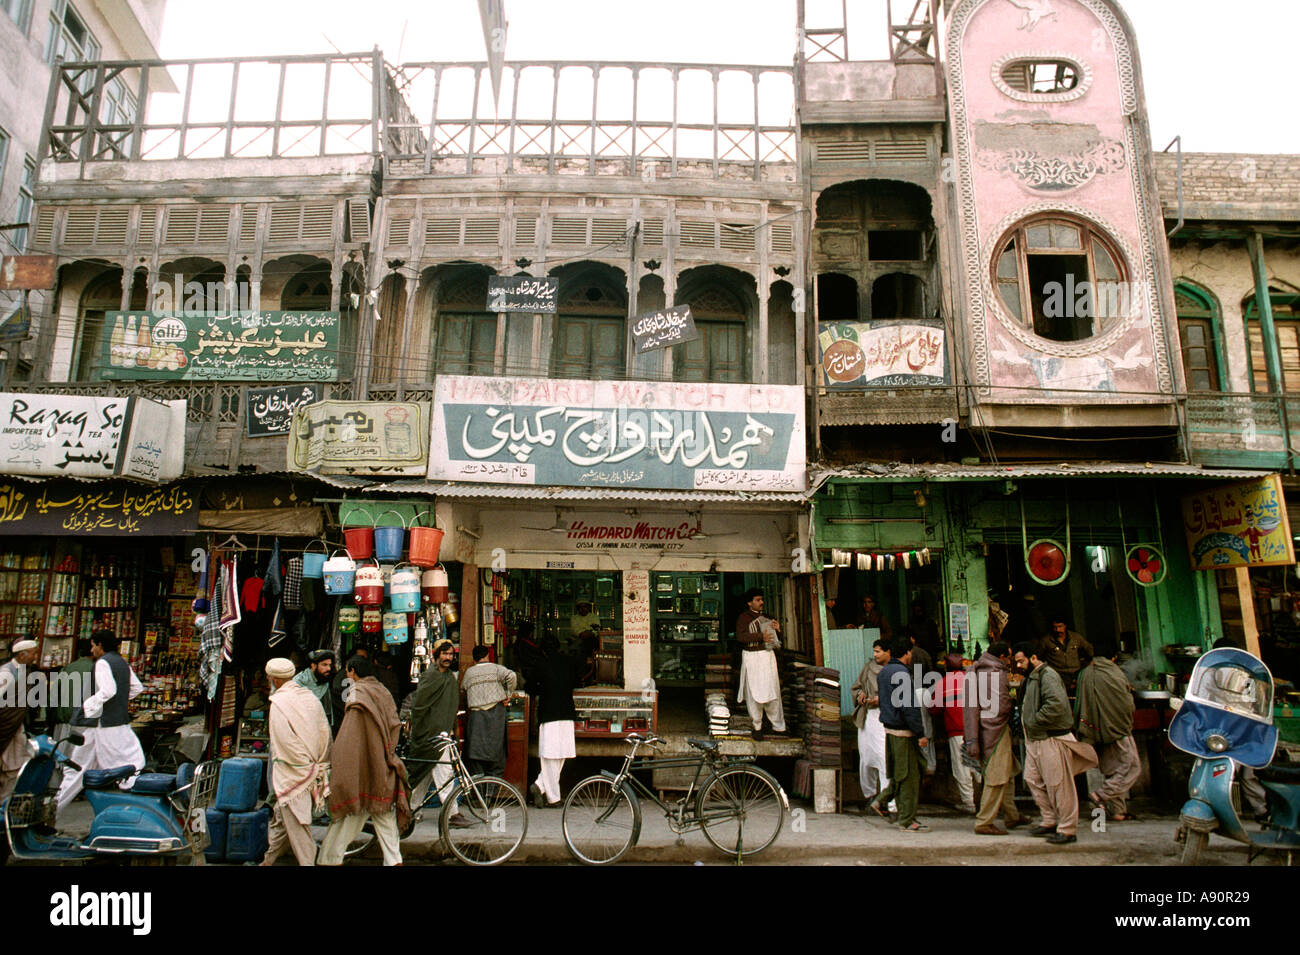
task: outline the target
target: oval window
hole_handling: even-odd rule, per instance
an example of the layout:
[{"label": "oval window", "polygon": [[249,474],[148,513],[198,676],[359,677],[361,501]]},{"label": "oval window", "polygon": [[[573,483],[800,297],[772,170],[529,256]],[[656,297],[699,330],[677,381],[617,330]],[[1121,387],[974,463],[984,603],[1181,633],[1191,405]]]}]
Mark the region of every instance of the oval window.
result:
[{"label": "oval window", "polygon": [[1002,69],[1000,75],[1003,82],[1011,89],[1023,94],[1038,95],[1049,95],[1072,92],[1080,85],[1080,71],[1077,65],[1069,61],[1050,59],[1039,60],[1019,59],[1007,63]]}]

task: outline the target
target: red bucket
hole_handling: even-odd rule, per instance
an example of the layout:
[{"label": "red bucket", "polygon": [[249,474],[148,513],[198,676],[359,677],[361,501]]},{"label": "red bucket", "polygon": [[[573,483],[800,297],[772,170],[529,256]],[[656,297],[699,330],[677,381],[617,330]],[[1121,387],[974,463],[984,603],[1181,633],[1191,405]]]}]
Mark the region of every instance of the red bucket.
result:
[{"label": "red bucket", "polygon": [[358,526],[344,528],[345,546],[349,557],[355,560],[363,560],[372,557],[374,542],[374,526]]},{"label": "red bucket", "polygon": [[431,568],[437,565],[439,561],[439,553],[445,532],[435,527],[411,526],[408,531],[409,537],[409,548],[408,559],[410,563],[423,568]]}]

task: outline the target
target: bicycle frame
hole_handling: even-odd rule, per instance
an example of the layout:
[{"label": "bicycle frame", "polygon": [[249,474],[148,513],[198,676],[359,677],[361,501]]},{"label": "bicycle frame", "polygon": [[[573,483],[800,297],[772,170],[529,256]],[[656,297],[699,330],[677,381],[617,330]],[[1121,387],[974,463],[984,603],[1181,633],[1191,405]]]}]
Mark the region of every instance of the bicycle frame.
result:
[{"label": "bicycle frame", "polygon": [[447,798],[460,791],[464,796],[479,799],[479,810],[486,810],[486,805],[472,781],[472,777],[462,759],[457,741],[447,733],[442,733],[433,741],[439,749],[433,759],[405,758],[404,762],[426,764],[432,774],[433,767],[446,761],[444,757],[450,752],[450,762],[454,776],[440,787],[431,784],[420,804],[412,807],[412,811],[418,811],[427,807],[432,799],[436,796],[441,799]]},{"label": "bicycle frame", "polygon": [[[631,752],[625,757],[623,766],[617,774],[605,770],[600,774],[611,779],[615,790],[626,786],[632,790],[634,799],[639,802],[636,792],[645,796],[662,810],[674,832],[693,831],[702,827],[706,820],[696,814],[692,796],[724,767],[750,763],[753,759],[746,757],[730,758],[703,752],[694,756],[636,759],[636,751],[643,743],[635,742]],[[685,794],[674,804],[666,803],[631,773],[638,770],[669,769],[695,767],[695,775]],[[709,772],[701,778],[706,766]],[[612,804],[608,812],[612,812],[616,806]]]}]

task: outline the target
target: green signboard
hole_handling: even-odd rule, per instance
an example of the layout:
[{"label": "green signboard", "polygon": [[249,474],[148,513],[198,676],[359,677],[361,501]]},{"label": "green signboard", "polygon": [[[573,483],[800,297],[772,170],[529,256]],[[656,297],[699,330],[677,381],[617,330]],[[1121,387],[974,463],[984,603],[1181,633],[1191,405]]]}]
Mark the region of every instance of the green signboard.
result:
[{"label": "green signboard", "polygon": [[336,311],[273,311],[248,313],[209,313],[107,312],[101,366],[104,379],[220,380],[225,381],[337,381],[340,313]]}]

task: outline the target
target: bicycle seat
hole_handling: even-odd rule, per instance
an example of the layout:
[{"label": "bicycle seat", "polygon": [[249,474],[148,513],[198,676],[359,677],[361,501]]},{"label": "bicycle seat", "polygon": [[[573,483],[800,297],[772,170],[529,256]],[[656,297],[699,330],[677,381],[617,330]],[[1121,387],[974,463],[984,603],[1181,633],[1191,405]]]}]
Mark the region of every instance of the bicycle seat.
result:
[{"label": "bicycle seat", "polygon": [[694,739],[688,739],[687,743],[691,746],[703,752],[718,752],[718,743],[712,740]]},{"label": "bicycle seat", "polygon": [[128,778],[136,773],[135,767],[129,764],[105,770],[87,770],[83,776],[83,788],[88,789],[101,789]]}]

